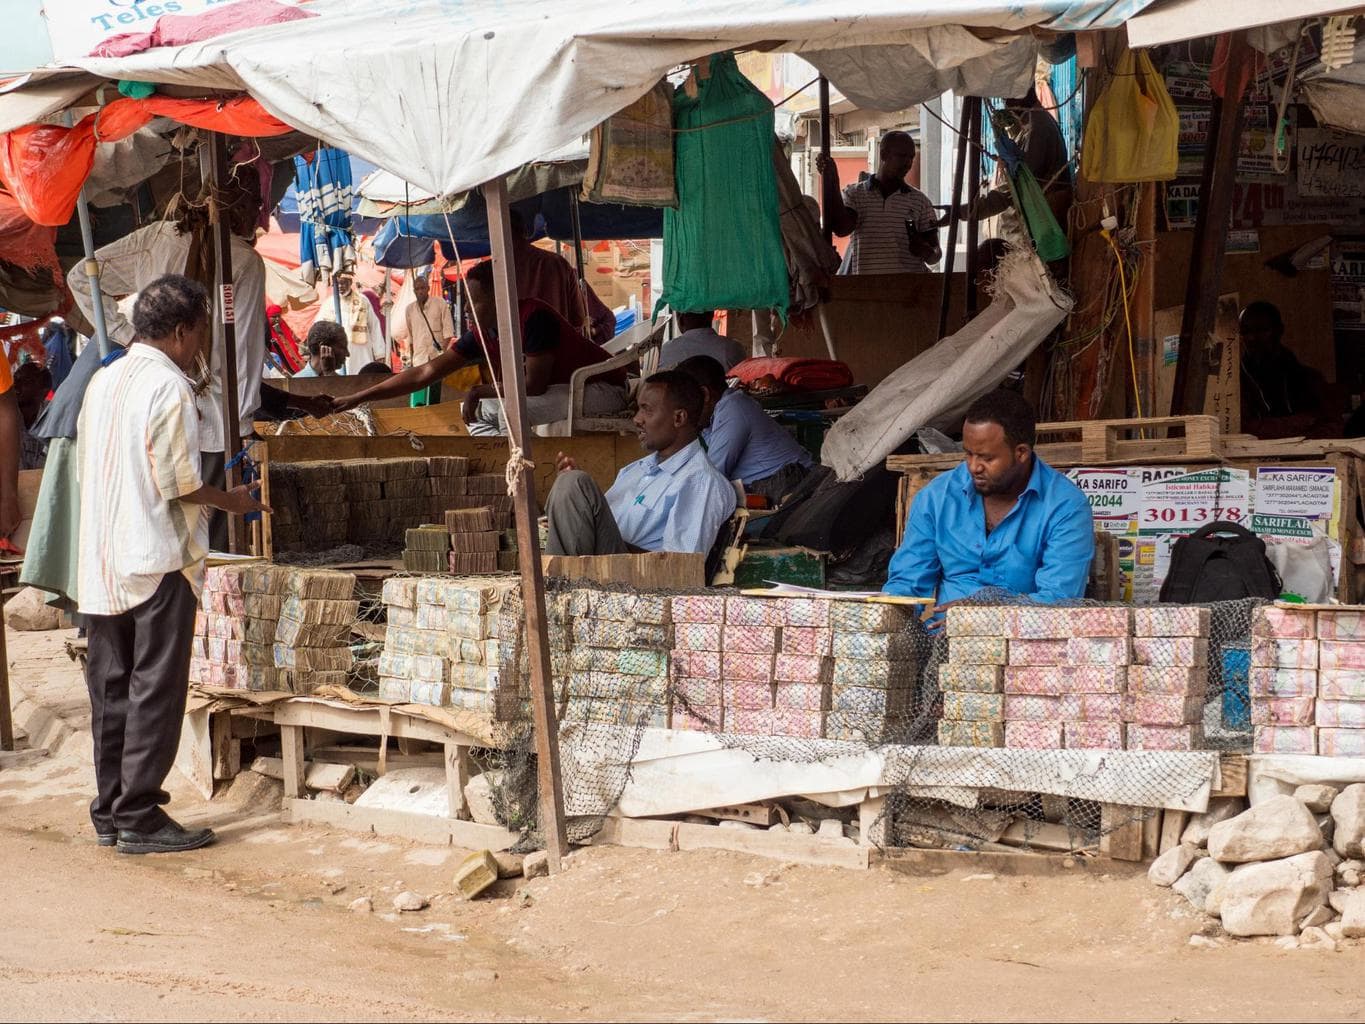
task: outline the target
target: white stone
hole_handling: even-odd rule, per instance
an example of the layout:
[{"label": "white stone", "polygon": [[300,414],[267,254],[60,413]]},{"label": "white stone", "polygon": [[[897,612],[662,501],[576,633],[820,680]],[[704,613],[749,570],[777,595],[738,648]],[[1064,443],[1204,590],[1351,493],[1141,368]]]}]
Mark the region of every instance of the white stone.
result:
[{"label": "white stone", "polygon": [[793,820],[788,827],[789,834],[798,835],[815,835],[815,829],[809,822],[802,820]]},{"label": "white stone", "polygon": [[731,830],[757,830],[760,826],[750,822],[726,819],[716,823],[719,828]]},{"label": "white stone", "polygon": [[1297,937],[1291,935],[1280,937],[1274,941],[1274,945],[1285,950],[1297,950],[1299,947],[1299,941]]},{"label": "white stone", "polygon": [[1345,857],[1359,858],[1365,855],[1365,784],[1357,783],[1346,787],[1332,802],[1331,811],[1335,824],[1334,848]]},{"label": "white stone", "polygon": [[1220,948],[1221,944],[1215,939],[1200,934],[1196,934],[1189,937],[1188,944],[1192,947],[1206,949],[1215,949]]},{"label": "white stone", "polygon": [[1233,818],[1217,823],[1209,830],[1208,847],[1211,857],[1225,863],[1245,863],[1278,859],[1320,849],[1324,844],[1322,835],[1313,815],[1302,803],[1290,796],[1277,796],[1257,804]]},{"label": "white stone", "polygon": [[492,853],[498,868],[498,876],[502,879],[516,877],[522,874],[523,855],[503,851]]},{"label": "white stone", "polygon": [[1148,876],[1150,881],[1159,886],[1170,887],[1186,872],[1197,858],[1197,848],[1189,844],[1181,843],[1171,848],[1156,858],[1149,869]]},{"label": "white stone", "polygon": [[1324,849],[1331,849],[1335,831],[1335,822],[1330,814],[1316,814],[1314,817],[1324,840]]},{"label": "white stone", "polygon": [[1303,930],[1299,937],[1299,948],[1326,951],[1336,951],[1336,942],[1320,927],[1312,926]]},{"label": "white stone", "polygon": [[1246,802],[1241,798],[1212,798],[1206,811],[1191,818],[1181,836],[1181,842],[1203,847],[1207,843],[1209,832],[1213,825],[1236,816],[1246,809]]},{"label": "white stone", "polygon": [[534,851],[526,855],[521,863],[524,877],[528,879],[544,876],[548,876],[548,855],[546,851]]},{"label": "white stone", "polygon": [[465,799],[468,805],[471,819],[476,823],[495,826],[501,824],[497,817],[493,797],[493,789],[501,784],[502,771],[492,770],[475,776],[464,786]]},{"label": "white stone", "polygon": [[1298,786],[1293,794],[1294,798],[1305,804],[1308,809],[1316,814],[1320,814],[1329,811],[1332,802],[1339,792],[1337,788],[1329,785],[1321,784],[1306,784]]},{"label": "white stone", "polygon": [[1341,909],[1341,926],[1343,936],[1347,938],[1365,938],[1365,891],[1356,889],[1347,893]]},{"label": "white stone", "polygon": [[355,899],[349,903],[348,908],[351,911],[361,913],[371,913],[373,910],[373,904],[371,898],[363,896]]},{"label": "white stone", "polygon": [[1229,869],[1209,858],[1201,858],[1181,877],[1172,886],[1173,890],[1186,898],[1195,909],[1203,912],[1210,893],[1229,873]]},{"label": "white stone", "polygon": [[844,838],[843,823],[838,819],[831,818],[821,819],[816,835],[822,838]]},{"label": "white stone", "polygon": [[27,631],[47,631],[62,628],[62,614],[60,610],[46,603],[48,594],[33,587],[26,587],[4,604],[5,624],[12,629]]},{"label": "white stone", "polygon": [[1234,869],[1227,882],[1220,908],[1223,927],[1231,934],[1239,936],[1272,935],[1292,936],[1297,932],[1299,923],[1316,907],[1324,903],[1331,888],[1331,864],[1323,853],[1315,851],[1267,862],[1244,864]]},{"label": "white stone", "polygon": [[1300,931],[1314,927],[1321,927],[1334,919],[1334,913],[1328,905],[1324,904],[1315,908],[1299,923]]},{"label": "white stone", "polygon": [[1332,921],[1323,926],[1323,932],[1335,941],[1340,942],[1344,937],[1341,923],[1337,921]]},{"label": "white stone", "polygon": [[1355,859],[1345,859],[1337,863],[1334,869],[1338,887],[1354,888],[1361,884],[1362,877],[1365,876],[1365,862]]},{"label": "white stone", "polygon": [[1339,889],[1329,893],[1327,899],[1328,905],[1338,914],[1342,913],[1351,890]]},{"label": "white stone", "polygon": [[416,912],[424,909],[429,905],[429,901],[423,896],[410,890],[405,890],[393,898],[393,909],[402,912]]},{"label": "white stone", "polygon": [[1229,870],[1226,875],[1213,886],[1205,902],[1204,908],[1206,913],[1213,917],[1220,918],[1223,897],[1226,890],[1227,878],[1231,876]]}]

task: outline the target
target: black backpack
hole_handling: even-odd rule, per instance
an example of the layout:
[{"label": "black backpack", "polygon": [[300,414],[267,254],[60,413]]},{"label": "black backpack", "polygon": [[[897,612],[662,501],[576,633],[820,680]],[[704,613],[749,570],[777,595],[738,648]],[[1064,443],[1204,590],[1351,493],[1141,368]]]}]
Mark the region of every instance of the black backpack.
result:
[{"label": "black backpack", "polygon": [[1264,541],[1237,523],[1219,521],[1205,526],[1190,535],[1177,540],[1173,548],[1170,567],[1160,591],[1159,601],[1173,603],[1198,603],[1249,598],[1275,599],[1279,596],[1282,584],[1279,574],[1267,558]]}]

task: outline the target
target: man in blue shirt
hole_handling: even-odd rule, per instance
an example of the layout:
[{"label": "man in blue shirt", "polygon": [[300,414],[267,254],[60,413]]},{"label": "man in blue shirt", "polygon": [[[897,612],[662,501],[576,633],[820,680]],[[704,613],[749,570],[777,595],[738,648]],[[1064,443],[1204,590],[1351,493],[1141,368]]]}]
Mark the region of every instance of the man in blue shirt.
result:
[{"label": "man in blue shirt", "polygon": [[727,388],[724,367],[715,359],[704,354],[686,359],[676,368],[693,378],[703,390],[706,400],[702,416],[702,439],[711,463],[729,480],[741,480],[747,493],[761,495],[775,508],[805,478],[813,461],[809,453],[762,409],[759,403],[743,391]]},{"label": "man in blue shirt", "polygon": [[572,459],[560,453],[558,460],[559,475],[545,502],[548,523],[547,554],[580,556],[650,551],[709,553],[719,531],[738,504],[734,487],[710,464],[698,438],[704,398],[701,388],[688,376],[673,370],[649,376],[640,390],[635,424],[645,446],[652,454],[623,468],[605,496],[590,475],[577,469]]},{"label": "man in blue shirt", "polygon": [[311,326],[305,341],[305,349],[309,358],[307,364],[294,374],[294,378],[306,378],[332,376],[344,371],[348,352],[346,331],[341,325],[333,321],[319,321]]},{"label": "man in blue shirt", "polygon": [[964,460],[954,471],[940,475],[915,496],[903,544],[891,560],[885,592],[898,595],[936,598],[940,608],[985,588],[999,588],[1046,603],[1083,597],[1094,548],[1093,524],[1088,499],[1070,480],[1047,465],[1033,450],[1036,428],[1033,412],[1019,394],[1000,390],[979,398],[966,413],[963,434]]}]

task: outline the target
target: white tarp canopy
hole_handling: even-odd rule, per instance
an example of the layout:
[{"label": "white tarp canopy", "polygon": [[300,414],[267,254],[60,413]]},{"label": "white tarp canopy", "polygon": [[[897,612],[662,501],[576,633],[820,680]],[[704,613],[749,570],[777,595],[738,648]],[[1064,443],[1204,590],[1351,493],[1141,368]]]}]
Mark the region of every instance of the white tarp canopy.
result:
[{"label": "white tarp canopy", "polygon": [[1136,48],[1144,48],[1301,19],[1337,15],[1362,8],[1361,0],[1226,0],[1165,0],[1128,21],[1129,46]]},{"label": "white tarp canopy", "polygon": [[[203,43],[155,49],[126,57],[79,60],[76,66],[105,78],[250,92],[271,113],[309,135],[384,167],[437,196],[467,190],[572,142],[651,88],[669,69],[717,51],[761,46],[802,53],[863,107],[897,109],[955,86],[1006,94],[1007,86],[1027,85],[1032,41],[1025,30],[1036,26],[1057,31],[1118,27],[1152,0],[857,0],[843,3],[793,0],[777,5],[738,6],[729,0],[699,0],[683,5],[652,0],[610,5],[593,0],[533,0],[509,6],[500,0],[314,0],[306,8],[317,17],[223,35]],[[0,97],[0,131],[18,126],[9,109],[25,90]],[[1004,30],[1005,36],[984,43],[971,29]],[[886,66],[887,47],[899,48],[895,61]]]}]

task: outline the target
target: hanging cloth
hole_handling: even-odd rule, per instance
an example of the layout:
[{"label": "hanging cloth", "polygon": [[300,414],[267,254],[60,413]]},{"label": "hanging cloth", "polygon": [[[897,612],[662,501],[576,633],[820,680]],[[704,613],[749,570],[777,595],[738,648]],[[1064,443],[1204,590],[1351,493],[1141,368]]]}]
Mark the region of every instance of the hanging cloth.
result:
[{"label": "hanging cloth", "polygon": [[676,91],[673,100],[678,207],[664,209],[664,289],[655,311],[665,305],[676,312],[722,309],[773,309],[785,320],[789,302],[788,279],[782,239],[777,185],[771,152],[774,124],[773,104],[741,74],[731,52],[711,57],[709,77],[699,78],[694,97],[685,86]]},{"label": "hanging cloth", "polygon": [[593,129],[588,165],[584,175],[582,197],[586,202],[662,207],[677,206],[674,170],[674,152],[672,126],[672,89],[664,79],[656,86],[634,103]]},{"label": "hanging cloth", "polygon": [[319,148],[310,159],[295,156],[296,186],[300,225],[300,275],[308,284],[315,284],[321,274],[330,275],[355,262],[351,216],[354,195],[350,158],[344,151],[331,148]]}]

